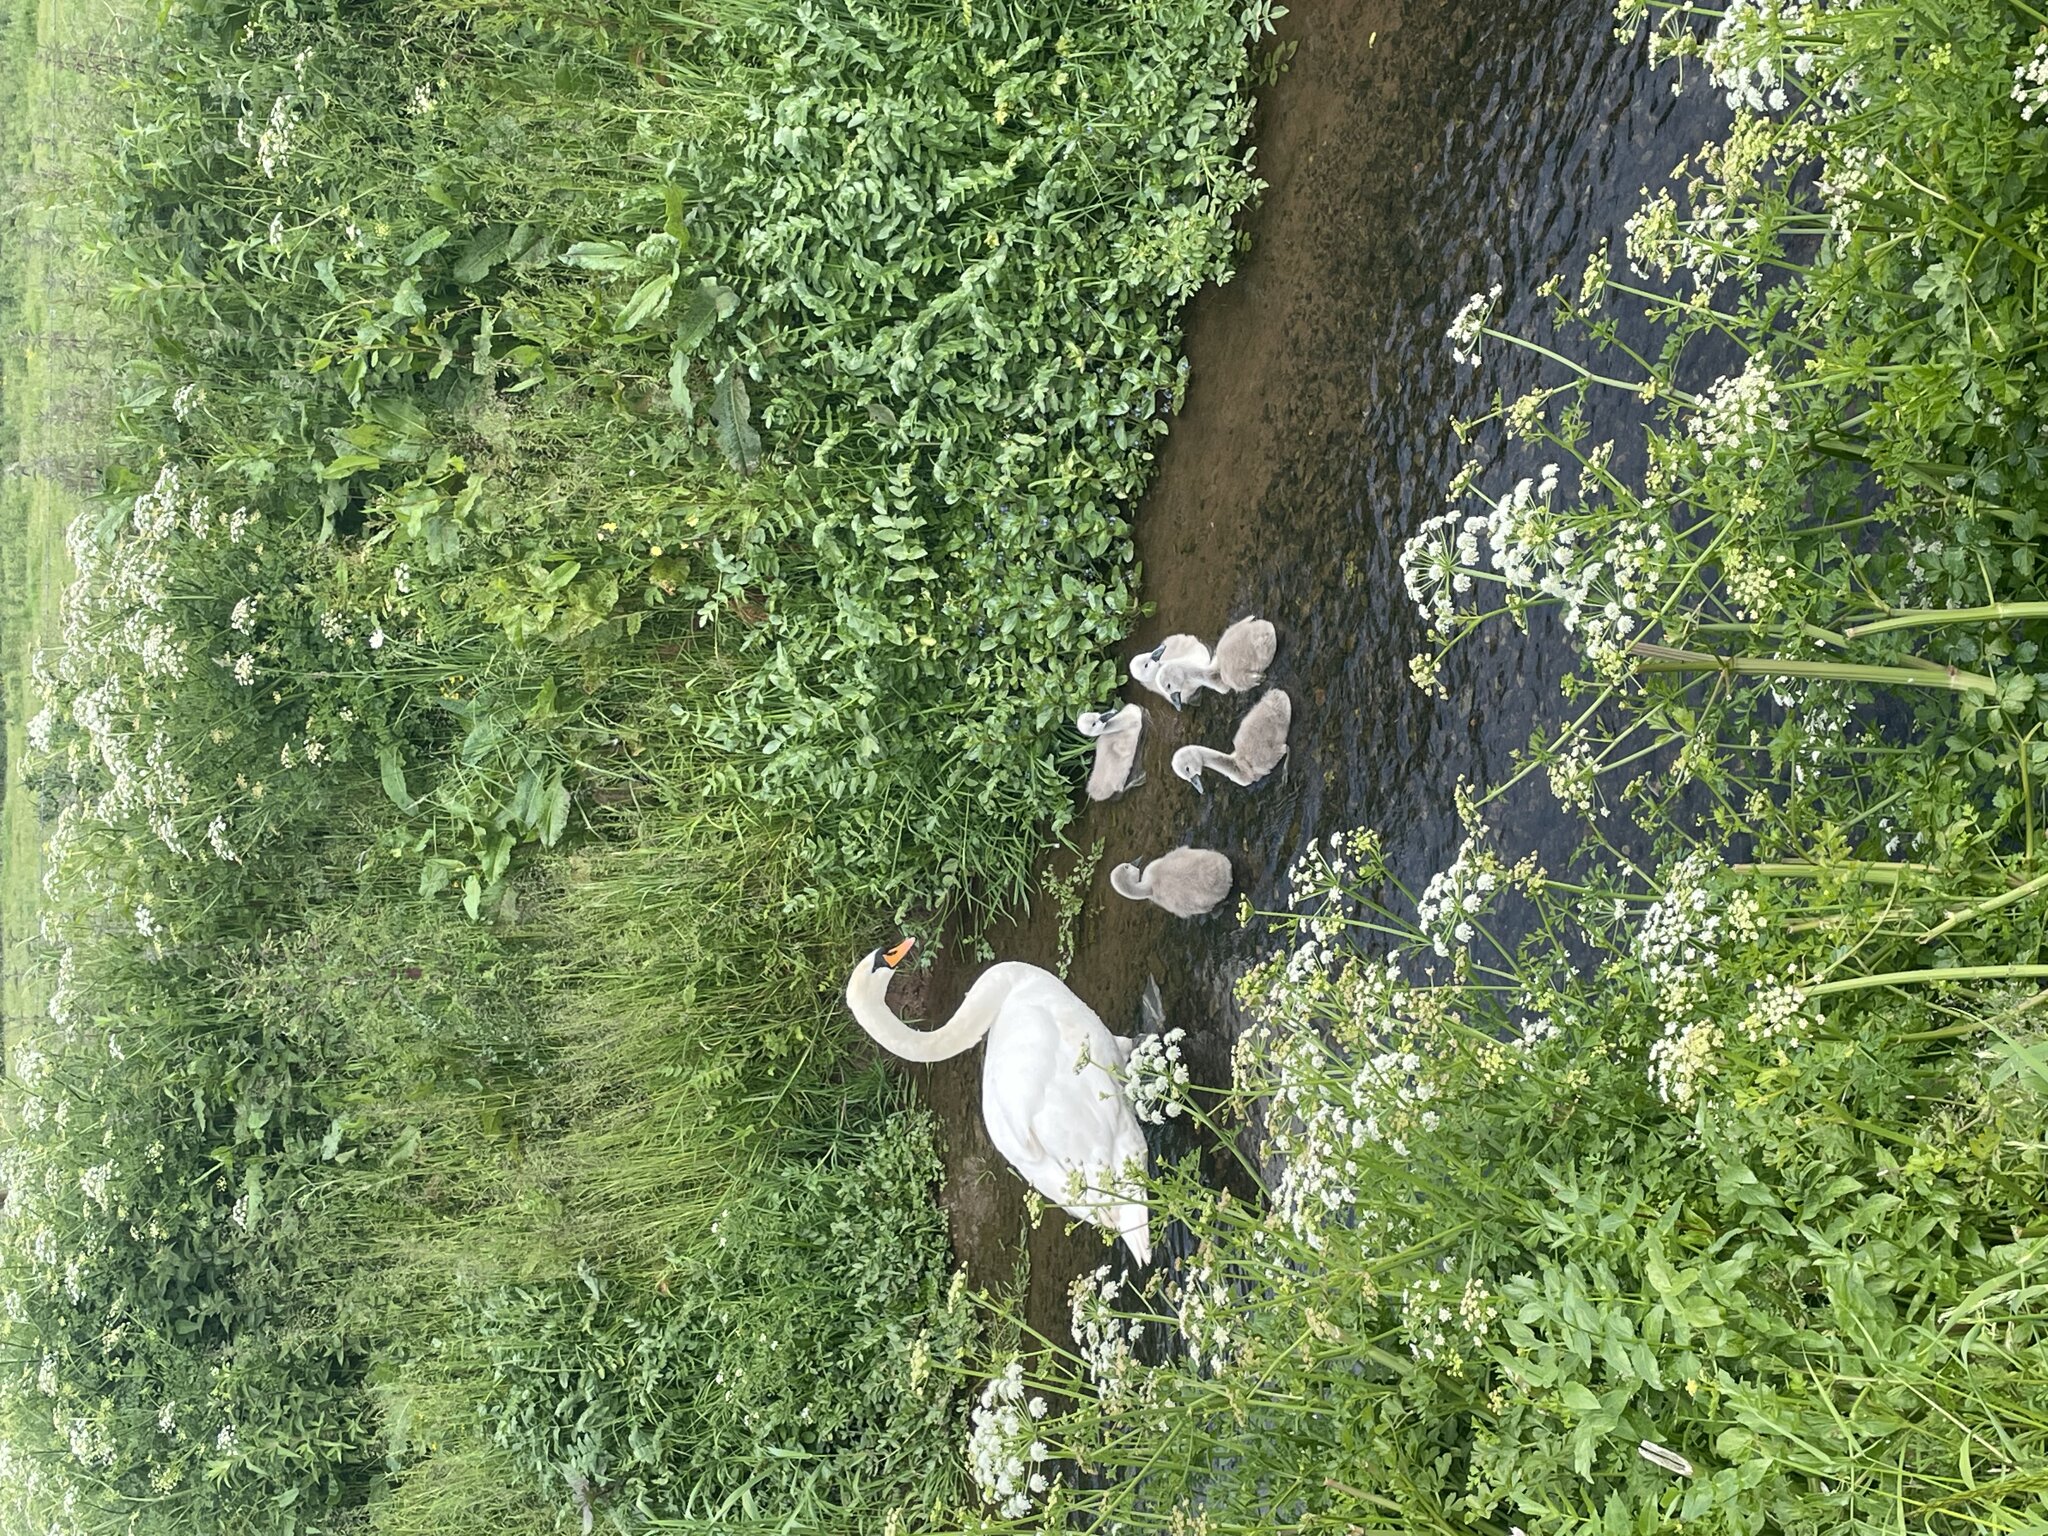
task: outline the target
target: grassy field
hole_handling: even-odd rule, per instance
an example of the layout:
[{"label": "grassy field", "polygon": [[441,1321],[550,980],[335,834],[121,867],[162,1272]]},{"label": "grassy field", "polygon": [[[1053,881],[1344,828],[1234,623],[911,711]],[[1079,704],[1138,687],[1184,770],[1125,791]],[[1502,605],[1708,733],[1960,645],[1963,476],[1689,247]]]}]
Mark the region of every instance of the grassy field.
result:
[{"label": "grassy field", "polygon": [[115,1532],[878,1530],[974,1518],[958,1437],[977,1314],[951,1278],[929,1126],[851,1046],[835,997],[848,960],[891,921],[1014,897],[1041,837],[1067,814],[1075,750],[1054,743],[1135,610],[1127,513],[1183,385],[1174,314],[1196,286],[1227,275],[1252,178],[1240,141],[1262,4],[1005,8],[764,4],[575,15],[540,6],[234,7],[205,3],[149,17],[50,10],[10,22],[9,142],[30,157],[5,233],[20,262],[3,378],[16,463],[7,488],[10,989],[0,1433],[10,1525]]}]

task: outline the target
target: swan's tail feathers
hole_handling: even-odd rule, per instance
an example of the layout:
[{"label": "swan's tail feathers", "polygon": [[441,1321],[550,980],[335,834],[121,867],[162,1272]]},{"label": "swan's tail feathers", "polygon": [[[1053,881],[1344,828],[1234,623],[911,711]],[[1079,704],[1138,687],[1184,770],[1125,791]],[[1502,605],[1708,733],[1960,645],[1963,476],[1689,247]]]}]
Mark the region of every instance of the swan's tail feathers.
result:
[{"label": "swan's tail feathers", "polygon": [[1150,1265],[1152,1254],[1152,1243],[1149,1228],[1149,1212],[1143,1204],[1127,1203],[1111,1207],[1107,1213],[1109,1226],[1119,1234],[1140,1266]]},{"label": "swan's tail feathers", "polygon": [[1139,1036],[1162,1034],[1165,1029],[1166,1017],[1160,992],[1156,979],[1148,974],[1141,995],[1139,1005]]}]

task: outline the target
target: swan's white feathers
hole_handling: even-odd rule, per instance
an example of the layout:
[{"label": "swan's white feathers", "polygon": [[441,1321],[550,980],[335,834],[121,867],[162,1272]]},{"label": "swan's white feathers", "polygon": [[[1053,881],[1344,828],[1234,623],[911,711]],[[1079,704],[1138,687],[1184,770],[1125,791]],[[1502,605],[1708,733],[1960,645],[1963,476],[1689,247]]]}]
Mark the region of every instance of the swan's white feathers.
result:
[{"label": "swan's white feathers", "polygon": [[992,1143],[1035,1190],[1077,1217],[1121,1236],[1140,1263],[1149,1263],[1151,1248],[1142,1184],[1131,1172],[1144,1167],[1144,1137],[1116,1076],[1127,1057],[1130,1043],[1112,1035],[1094,1011],[1052,973],[1024,962],[997,963],[977,978],[952,1019],[934,1031],[911,1030],[887,1008],[887,972],[869,958],[857,964],[847,984],[847,1002],[857,1021],[881,1044],[906,1060],[943,1061],[986,1037],[982,1090],[983,1114]]}]

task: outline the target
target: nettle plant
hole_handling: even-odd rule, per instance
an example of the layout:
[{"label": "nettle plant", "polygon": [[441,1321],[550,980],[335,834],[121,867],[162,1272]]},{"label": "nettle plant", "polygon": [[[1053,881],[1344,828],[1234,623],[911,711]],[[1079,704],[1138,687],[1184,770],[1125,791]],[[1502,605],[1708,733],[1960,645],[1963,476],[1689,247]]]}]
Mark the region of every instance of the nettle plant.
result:
[{"label": "nettle plant", "polygon": [[[1197,286],[1230,275],[1237,215],[1258,189],[1244,148],[1246,47],[1271,26],[1266,0],[1132,18],[1087,7],[1029,20],[1000,11],[760,6],[686,27],[586,29],[542,9],[425,7],[399,15],[181,7],[109,175],[130,308],[144,338],[127,419],[138,442],[173,442],[236,499],[266,505],[275,546],[307,550],[309,602],[475,683],[480,643],[523,680],[550,671],[576,705],[600,692],[611,652],[635,640],[698,679],[673,703],[699,747],[690,775],[725,796],[843,825],[820,840],[845,853],[906,829],[926,848],[962,848],[977,818],[1056,815],[1068,792],[1048,747],[1059,724],[1112,681],[1099,657],[1135,615],[1127,511],[1185,384],[1174,314]],[[448,795],[429,714],[380,738],[382,781],[402,807],[430,804],[444,831],[424,853],[426,883],[498,888],[506,842],[557,836],[589,719],[567,703],[536,718],[514,708],[486,731],[564,737],[503,765],[460,748]],[[993,869],[945,868],[944,885],[1018,872],[992,855]]]}]

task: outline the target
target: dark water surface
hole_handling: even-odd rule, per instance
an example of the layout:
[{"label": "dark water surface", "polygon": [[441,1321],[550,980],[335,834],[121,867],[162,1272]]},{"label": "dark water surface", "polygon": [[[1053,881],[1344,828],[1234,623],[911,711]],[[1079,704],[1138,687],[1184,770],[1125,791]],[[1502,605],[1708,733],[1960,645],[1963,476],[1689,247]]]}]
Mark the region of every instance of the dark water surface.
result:
[{"label": "dark water surface", "polygon": [[[1455,784],[1500,782],[1537,722],[1558,717],[1563,654],[1555,627],[1495,625],[1445,667],[1448,701],[1427,697],[1408,680],[1407,658],[1429,644],[1404,590],[1397,559],[1405,535],[1444,505],[1444,486],[1467,455],[1451,424],[1556,375],[1496,344],[1477,369],[1454,364],[1442,334],[1470,293],[1503,282],[1510,330],[1547,338],[1547,304],[1534,289],[1558,272],[1576,293],[1579,271],[1604,239],[1620,250],[1626,218],[1722,120],[1717,99],[1698,82],[1674,96],[1670,69],[1651,73],[1642,40],[1616,41],[1608,0],[1308,0],[1281,24],[1299,51],[1263,101],[1257,137],[1266,193],[1237,282],[1197,298],[1189,313],[1190,394],[1136,523],[1151,617],[1133,637],[1132,654],[1182,629],[1212,640],[1229,619],[1253,611],[1275,621],[1281,650],[1270,681],[1295,697],[1290,773],[1249,791],[1215,779],[1200,798],[1169,770],[1172,748],[1196,739],[1225,749],[1249,699],[1207,695],[1183,715],[1133,686],[1148,709],[1144,786],[1112,806],[1091,808],[1069,835],[1078,849],[1105,843],[1080,926],[1071,984],[1118,1031],[1130,1027],[1145,974],[1160,980],[1170,1022],[1187,1028],[1199,1075],[1220,1082],[1240,1020],[1231,985],[1275,940],[1225,914],[1187,924],[1108,890],[1109,867],[1186,843],[1225,850],[1255,907],[1284,908],[1287,867],[1310,838],[1362,824],[1383,832],[1395,871],[1415,888],[1456,855]],[[948,1202],[956,1244],[978,1284],[1009,1278],[1024,1220],[1021,1183],[987,1144],[979,1120],[980,1051],[915,1075],[950,1129]],[[1029,1236],[1032,1322],[1063,1333],[1068,1281],[1108,1256],[1093,1232],[1067,1233],[1054,1213]],[[955,946],[903,1006],[932,1024],[945,1019],[982,963]],[[991,936],[999,956],[1056,965],[1053,903],[1045,898],[1031,917]],[[1532,796],[1505,849],[1538,848],[1554,865],[1568,849]],[[1642,415],[1611,397],[1597,435],[1639,444]],[[1511,448],[1494,477],[1535,472],[1534,457]],[[1498,458],[1497,438],[1480,437],[1476,451]]]}]

